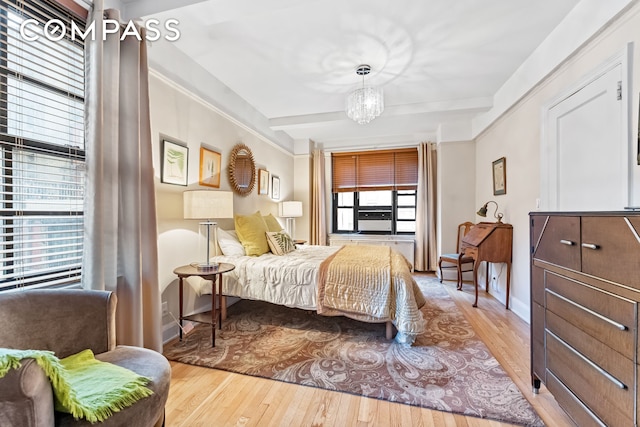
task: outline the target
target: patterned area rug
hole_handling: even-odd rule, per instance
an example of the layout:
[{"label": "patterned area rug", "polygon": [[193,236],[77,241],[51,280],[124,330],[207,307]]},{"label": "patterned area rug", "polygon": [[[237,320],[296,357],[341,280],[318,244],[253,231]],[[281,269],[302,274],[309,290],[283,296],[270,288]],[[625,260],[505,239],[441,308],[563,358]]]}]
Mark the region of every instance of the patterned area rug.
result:
[{"label": "patterned area rug", "polygon": [[385,324],[368,324],[341,317],[324,317],[311,312],[283,307],[256,301],[243,300],[230,307],[222,329],[216,337],[216,349],[210,346],[210,326],[199,325],[180,342],[176,340],[165,346],[164,353],[168,359],[180,362],[381,399],[422,407],[528,426],[543,426],[542,421],[481,340],[477,338],[472,328],[437,279],[429,277],[416,277],[428,302],[422,309],[427,321],[427,332],[419,336],[414,345],[410,347],[385,340]]}]

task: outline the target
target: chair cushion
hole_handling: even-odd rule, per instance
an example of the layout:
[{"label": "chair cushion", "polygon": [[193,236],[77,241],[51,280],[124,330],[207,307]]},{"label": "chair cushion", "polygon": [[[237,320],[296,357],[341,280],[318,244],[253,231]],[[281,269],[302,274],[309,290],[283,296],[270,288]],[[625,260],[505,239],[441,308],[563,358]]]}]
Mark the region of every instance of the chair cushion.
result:
[{"label": "chair cushion", "polygon": [[458,263],[458,259],[462,256],[460,260],[461,263],[465,263],[472,262],[475,260],[471,257],[467,256],[463,256],[462,254],[458,254],[454,253],[455,254],[442,254],[440,258],[443,261],[455,263]]},{"label": "chair cushion", "polygon": [[[95,355],[96,359],[123,367],[133,371],[140,375],[150,378],[151,382],[147,385],[155,394],[138,401],[133,405],[116,413],[103,422],[99,423],[100,427],[130,426],[151,427],[163,416],[168,395],[171,376],[171,369],[169,363],[165,357],[159,353],[148,349],[128,346],[117,346],[115,350]],[[99,424],[92,424],[85,420],[74,420],[70,414],[56,412],[56,426],[95,426]]]}]

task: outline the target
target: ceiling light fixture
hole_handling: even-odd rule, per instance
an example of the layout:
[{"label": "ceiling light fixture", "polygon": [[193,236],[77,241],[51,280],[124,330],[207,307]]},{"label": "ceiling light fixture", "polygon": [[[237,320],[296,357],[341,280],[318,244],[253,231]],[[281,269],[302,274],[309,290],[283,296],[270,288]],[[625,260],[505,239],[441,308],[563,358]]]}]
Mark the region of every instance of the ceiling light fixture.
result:
[{"label": "ceiling light fixture", "polygon": [[355,90],[348,95],[346,105],[346,112],[348,117],[360,124],[366,124],[380,115],[384,109],[384,98],[382,88],[375,88],[369,86],[365,87],[364,80],[364,76],[371,72],[371,66],[364,64],[358,66],[356,70],[356,74],[362,76],[362,87]]}]

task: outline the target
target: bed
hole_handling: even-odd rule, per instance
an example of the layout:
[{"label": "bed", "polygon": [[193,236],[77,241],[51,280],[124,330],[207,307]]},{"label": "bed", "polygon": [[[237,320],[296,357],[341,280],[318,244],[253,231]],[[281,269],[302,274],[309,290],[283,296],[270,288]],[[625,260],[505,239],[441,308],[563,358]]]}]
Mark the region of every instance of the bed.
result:
[{"label": "bed", "polygon": [[[289,307],[315,311],[322,315],[332,316],[341,315],[361,321],[392,324],[398,330],[395,339],[398,343],[411,344],[417,335],[424,331],[425,323],[420,308],[426,301],[410,272],[409,264],[401,254],[387,247],[379,246],[330,246],[298,245],[296,249],[282,254],[268,252],[258,256],[246,256],[240,247],[230,248],[225,246],[238,240],[233,232],[219,231],[218,239],[221,250],[225,255],[213,257],[214,261],[231,263],[237,266],[234,270],[223,275],[222,295],[269,302]],[[211,282],[197,277],[188,281],[199,296],[211,292]]]}]

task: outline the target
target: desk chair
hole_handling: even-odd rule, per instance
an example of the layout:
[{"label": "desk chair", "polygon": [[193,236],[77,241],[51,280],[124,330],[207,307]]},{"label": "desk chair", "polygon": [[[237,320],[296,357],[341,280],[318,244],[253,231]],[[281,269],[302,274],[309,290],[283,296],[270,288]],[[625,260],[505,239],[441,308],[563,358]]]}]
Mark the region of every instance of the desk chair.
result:
[{"label": "desk chair", "polygon": [[[438,265],[440,270],[440,281],[442,284],[443,278],[443,268],[448,269],[457,268],[457,289],[462,290],[462,273],[468,271],[472,271],[474,262],[473,258],[460,253],[461,242],[463,238],[475,224],[471,222],[465,222],[458,225],[456,251],[456,253],[450,254],[443,254],[440,256]],[[467,270],[463,270],[464,264],[471,264],[471,269]],[[454,265],[442,266],[443,262],[445,262]]]}]

